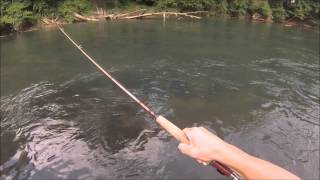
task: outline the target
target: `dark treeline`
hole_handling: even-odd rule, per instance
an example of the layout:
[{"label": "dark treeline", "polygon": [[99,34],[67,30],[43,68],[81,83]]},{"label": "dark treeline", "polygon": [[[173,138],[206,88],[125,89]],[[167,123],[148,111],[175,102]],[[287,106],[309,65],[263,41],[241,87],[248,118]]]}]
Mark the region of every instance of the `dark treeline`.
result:
[{"label": "dark treeline", "polygon": [[213,15],[248,16],[257,15],[262,18],[280,22],[290,19],[304,20],[309,19],[315,19],[319,20],[320,16],[320,6],[319,0],[1,0],[1,8],[0,31],[1,34],[14,31],[19,31],[27,29],[41,22],[41,18],[59,19],[66,22],[72,22],[75,20],[73,14],[74,12],[86,15],[92,13],[98,8],[102,8],[108,11],[113,11],[126,10],[130,7],[139,6],[146,8],[150,8],[155,11],[160,10],[187,11],[207,10]]}]

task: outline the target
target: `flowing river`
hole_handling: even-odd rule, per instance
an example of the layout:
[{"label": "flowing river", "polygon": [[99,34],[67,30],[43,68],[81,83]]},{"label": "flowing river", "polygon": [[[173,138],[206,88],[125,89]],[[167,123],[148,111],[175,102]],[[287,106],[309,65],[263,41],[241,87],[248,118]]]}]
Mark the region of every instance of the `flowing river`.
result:
[{"label": "flowing river", "polygon": [[[65,31],[131,91],[157,113],[163,115],[180,127],[204,126],[227,141],[254,155],[270,161],[291,171],[305,179],[317,179],[319,175],[319,87],[319,32],[298,27],[290,28],[275,24],[266,24],[254,23],[241,20],[209,19],[200,21],[178,20],[140,20],[65,25]],[[1,38],[1,179],[198,179],[226,179],[210,167],[203,166],[179,153],[176,140],[158,127],[154,120],[91,65],[56,28],[49,28],[38,31],[29,32]]]}]

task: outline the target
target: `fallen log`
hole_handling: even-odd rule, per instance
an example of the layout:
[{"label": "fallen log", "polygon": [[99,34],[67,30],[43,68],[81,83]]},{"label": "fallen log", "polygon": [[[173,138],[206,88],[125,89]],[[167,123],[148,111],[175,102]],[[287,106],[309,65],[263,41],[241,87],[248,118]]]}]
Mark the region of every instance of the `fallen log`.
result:
[{"label": "fallen log", "polygon": [[75,17],[80,20],[85,21],[98,21],[100,20],[94,17],[89,17],[83,16],[77,13],[73,13],[74,17]]},{"label": "fallen log", "polygon": [[[106,14],[94,16],[84,16],[80,14],[76,13],[73,13],[74,17],[79,21],[99,21],[100,18],[112,20],[117,19],[136,19],[151,16],[159,16],[159,15],[163,16],[164,19],[166,19],[166,17],[174,16],[179,17],[177,16],[192,18],[197,19],[201,19],[201,17],[195,15],[203,15],[204,13],[208,13],[208,11],[204,11],[186,12],[182,13],[176,12],[162,12],[144,13],[148,10],[146,9],[140,9],[135,11],[119,14]],[[51,22],[47,20],[43,20],[43,22],[47,24],[51,24]]]},{"label": "fallen log", "polygon": [[181,16],[189,17],[190,18],[201,19],[201,17],[193,15],[191,15],[187,13],[179,13],[169,12],[165,12],[166,15],[170,15]]},{"label": "fallen log", "polygon": [[114,19],[115,17],[115,19],[118,18],[127,16],[131,16],[144,14],[147,10],[148,9],[141,9],[139,10],[138,10],[126,13],[115,15]]},{"label": "fallen log", "polygon": [[155,14],[153,13],[146,13],[144,14],[139,15],[129,16],[122,17],[119,19],[131,19],[140,18],[148,16],[151,16]]},{"label": "fallen log", "polygon": [[147,13],[139,15],[131,16],[126,16],[122,18],[125,19],[133,19],[145,17],[150,16],[156,15],[160,15],[164,16],[164,17],[168,15],[183,16],[191,18],[200,19],[201,19],[201,17],[193,15],[192,15],[185,13],[169,12],[158,12],[154,13]]},{"label": "fallen log", "polygon": [[193,15],[204,15],[202,14],[208,15],[209,13],[209,11],[194,11],[192,12],[185,12],[186,14]]},{"label": "fallen log", "polygon": [[116,18],[113,17],[117,16],[113,14],[110,14],[102,16],[106,19],[112,20]]},{"label": "fallen log", "polygon": [[40,20],[46,25],[52,25],[61,24],[65,24],[57,19],[59,18],[54,19],[50,19],[45,17]]},{"label": "fallen log", "polygon": [[47,18],[43,18],[42,21],[44,23],[47,25],[48,25],[52,24],[51,20]]}]

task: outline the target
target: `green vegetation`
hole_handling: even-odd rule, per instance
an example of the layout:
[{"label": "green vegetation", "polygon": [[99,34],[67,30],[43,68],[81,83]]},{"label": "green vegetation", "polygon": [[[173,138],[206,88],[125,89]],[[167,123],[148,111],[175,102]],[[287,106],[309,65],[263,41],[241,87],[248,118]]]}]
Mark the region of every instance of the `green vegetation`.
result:
[{"label": "green vegetation", "polygon": [[297,18],[303,20],[306,18],[314,16],[315,18],[317,15],[319,19],[319,12],[320,10],[319,1],[299,1],[295,7],[289,7],[287,12],[289,16]]},{"label": "green vegetation", "polygon": [[158,0],[156,4],[157,7],[164,10],[171,9],[183,11],[189,11],[206,10],[210,10],[210,9],[212,6],[212,0]]},{"label": "green vegetation", "polygon": [[0,19],[1,27],[7,27],[13,30],[20,30],[27,27],[32,25],[33,24],[35,19],[33,15],[33,12],[27,9],[28,5],[26,2],[15,2],[13,3],[6,3],[1,6],[1,12],[3,12]]},{"label": "green vegetation", "polygon": [[270,6],[268,2],[269,1],[264,0],[266,1],[262,1],[260,5],[257,7],[256,11],[261,15],[262,15],[263,18],[268,18],[272,16],[272,11]]},{"label": "green vegetation", "polygon": [[14,31],[19,31],[24,30],[35,25],[40,22],[41,18],[46,17],[51,19],[60,18],[67,22],[73,22],[74,20],[73,12],[85,14],[90,12],[93,8],[93,4],[91,1],[83,0],[1,0],[1,7],[0,30],[0,34],[3,34]]},{"label": "green vegetation", "polygon": [[91,8],[92,10],[92,4],[91,4],[86,0],[65,0],[65,1],[61,3],[61,4],[58,8],[58,15],[62,17],[68,22],[72,22],[75,20],[73,14],[74,12],[79,13],[88,13]]},{"label": "green vegetation", "polygon": [[248,13],[246,12],[251,12],[255,10],[253,9],[249,9],[249,7],[253,7],[253,1],[247,0],[229,0],[228,5],[229,13],[233,16],[240,16],[245,15]]},{"label": "green vegetation", "polygon": [[246,16],[251,16],[257,14],[266,19],[272,19],[277,22],[281,22],[290,19],[304,20],[309,19],[320,19],[320,5],[319,0],[111,0],[28,0],[0,0],[1,4],[0,33],[2,34],[7,32],[24,30],[39,23],[41,19],[45,17],[51,19],[59,19],[66,22],[71,22],[75,21],[73,14],[75,12],[83,15],[87,15],[94,12],[97,7],[105,9],[109,12],[119,12],[142,7],[154,10],[183,11],[199,11],[203,10],[210,11],[210,14],[215,15]]},{"label": "green vegetation", "polygon": [[286,15],[286,10],[285,12],[284,8],[280,7],[276,8],[273,8],[272,10],[273,20],[277,22],[281,22],[285,21]]}]

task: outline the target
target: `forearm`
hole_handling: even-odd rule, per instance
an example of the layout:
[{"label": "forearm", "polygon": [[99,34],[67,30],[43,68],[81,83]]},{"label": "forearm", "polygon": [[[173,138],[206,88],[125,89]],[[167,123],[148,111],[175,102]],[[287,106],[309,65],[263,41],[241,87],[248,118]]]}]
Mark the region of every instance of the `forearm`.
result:
[{"label": "forearm", "polygon": [[183,130],[190,140],[190,144],[186,144],[180,143],[179,148],[181,152],[193,158],[198,160],[198,162],[206,163],[213,160],[218,161],[228,166],[236,171],[245,178],[251,180],[264,180],[268,179],[281,180],[297,180],[301,179],[288,171],[278,166],[264,160],[257,158],[246,153],[240,149],[234,146],[227,143],[221,139],[216,136],[206,129],[202,127],[194,127],[192,128],[187,128]]},{"label": "forearm", "polygon": [[300,178],[286,170],[280,167],[269,162],[255,157],[250,155],[234,146],[227,144],[229,145],[231,150],[225,153],[227,154],[220,160],[221,162],[235,170],[247,179],[259,179],[263,180],[268,179],[287,180],[285,179],[291,180],[300,179]]}]

